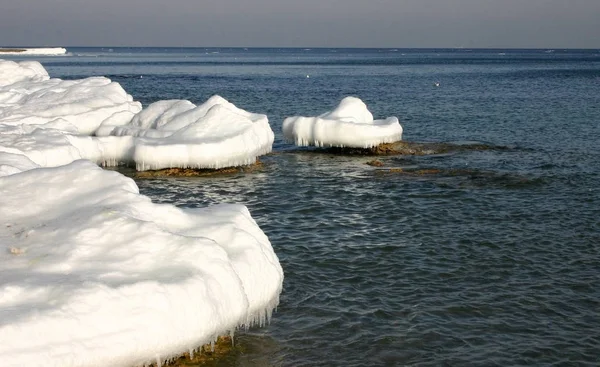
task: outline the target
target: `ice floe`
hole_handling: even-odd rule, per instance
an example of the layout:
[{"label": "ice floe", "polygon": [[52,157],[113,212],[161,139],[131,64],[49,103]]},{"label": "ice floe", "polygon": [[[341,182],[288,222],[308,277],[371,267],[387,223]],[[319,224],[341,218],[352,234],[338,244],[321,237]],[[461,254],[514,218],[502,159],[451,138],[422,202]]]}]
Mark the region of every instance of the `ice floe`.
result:
[{"label": "ice floe", "polygon": [[[184,101],[164,101],[144,111],[118,84],[102,78],[67,81],[51,79],[39,63],[0,61],[0,353],[3,366],[43,365],[48,366],[134,366],[154,363],[158,364],[196,348],[237,328],[266,323],[278,302],[283,280],[282,269],[269,241],[244,206],[220,204],[206,208],[184,209],[169,205],[153,203],[139,192],[134,181],[116,172],[103,170],[95,162],[116,163],[134,158],[137,146],[154,145],[160,149],[148,155],[172,154],[161,150],[180,145],[196,144],[203,138],[216,149],[221,153],[235,145],[272,140],[265,128],[255,133],[253,125],[268,124],[266,118],[237,109],[218,97],[198,107]],[[220,125],[215,116],[225,116],[228,124]]]},{"label": "ice floe", "polygon": [[299,116],[289,117],[284,120],[282,129],[285,138],[300,146],[314,145],[320,147],[340,147],[369,148],[384,143],[389,143],[401,140],[403,130],[397,117],[391,117],[381,120],[374,120],[373,116],[363,101],[355,97],[345,97],[335,109],[316,117],[305,117]]}]

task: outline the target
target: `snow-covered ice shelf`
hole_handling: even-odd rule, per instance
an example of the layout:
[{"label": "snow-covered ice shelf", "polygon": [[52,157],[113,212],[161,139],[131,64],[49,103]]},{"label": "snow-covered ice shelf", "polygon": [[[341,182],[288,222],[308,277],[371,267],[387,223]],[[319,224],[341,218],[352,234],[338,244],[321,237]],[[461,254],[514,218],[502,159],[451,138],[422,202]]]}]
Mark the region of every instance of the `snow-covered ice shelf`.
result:
[{"label": "snow-covered ice shelf", "polygon": [[167,168],[221,168],[253,164],[258,156],[271,152],[274,136],[266,115],[247,112],[218,96],[214,96],[199,107],[186,100],[170,100],[153,103],[144,110],[119,84],[102,77],[73,80],[50,79],[45,69],[36,61],[17,62],[0,60],[0,150],[24,155],[40,166],[50,167],[68,163],[78,159],[88,159],[105,166],[113,166],[123,163],[135,163],[138,170],[153,170]]},{"label": "snow-covered ice shelf", "polygon": [[140,112],[142,108],[140,102],[134,102],[132,96],[126,93],[120,85],[103,77],[95,77],[77,80],[63,80],[50,77],[42,65],[35,61],[27,61],[17,62],[0,60],[0,124],[4,125],[40,128],[50,128],[56,130],[62,130],[66,133],[89,135],[94,133],[98,127],[104,124],[123,124],[131,120],[136,113]]},{"label": "snow-covered ice shelf", "polygon": [[289,117],[284,120],[282,129],[285,138],[300,146],[337,147],[370,148],[385,143],[391,143],[401,140],[403,130],[397,117],[389,117],[383,120],[374,120],[372,115],[363,101],[355,97],[345,97],[335,109],[315,117],[305,117],[299,116]]},{"label": "snow-covered ice shelf", "polygon": [[146,197],[139,195],[135,182],[119,173],[103,170],[89,161],[80,160],[62,167],[34,169],[0,178],[0,237],[3,248],[0,254],[0,350],[3,366],[132,366],[180,355],[240,326],[265,323],[278,302],[283,276],[282,270],[269,242],[243,205],[219,205],[203,209],[185,210],[169,205],[154,204]]},{"label": "snow-covered ice shelf", "polygon": [[50,48],[0,48],[0,55],[5,54],[12,55],[10,54],[25,55],[40,55],[38,56],[47,55],[49,56],[54,55],[61,55],[66,54],[67,50],[61,47],[54,47]]},{"label": "snow-covered ice shelf", "polygon": [[[90,158],[95,162],[132,156],[136,141],[150,141],[194,125],[183,123],[176,129],[158,128],[178,120],[148,112],[138,115],[142,107],[118,85],[104,78],[93,78],[76,81],[51,80],[39,63],[0,61],[0,353],[3,366],[43,365],[48,366],[133,366],[164,361],[192,350],[236,328],[266,323],[278,302],[283,280],[283,271],[270,243],[244,206],[223,204],[201,209],[181,209],[171,205],[155,204],[139,193],[134,181],[116,172],[104,170],[85,158]],[[86,136],[103,129],[110,132],[117,127],[132,134],[120,136]],[[245,115],[251,122],[262,121],[258,116]]]}]

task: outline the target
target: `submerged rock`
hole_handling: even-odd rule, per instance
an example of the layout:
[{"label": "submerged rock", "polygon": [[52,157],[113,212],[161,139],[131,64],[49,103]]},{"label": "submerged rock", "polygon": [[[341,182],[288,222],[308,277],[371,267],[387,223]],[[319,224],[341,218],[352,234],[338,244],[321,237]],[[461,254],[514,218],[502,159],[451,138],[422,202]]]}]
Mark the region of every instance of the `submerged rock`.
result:
[{"label": "submerged rock", "polygon": [[378,160],[373,160],[368,162],[365,164],[376,167],[380,167],[384,166],[384,163],[382,161]]},{"label": "submerged rock", "polygon": [[184,168],[169,168],[157,170],[137,171],[131,175],[135,178],[148,178],[171,177],[205,177],[241,173],[248,173],[255,172],[263,168],[264,165],[261,161],[257,160],[254,164],[245,166],[229,167],[218,169],[206,169]]},{"label": "submerged rock", "polygon": [[374,174],[381,176],[398,176],[415,179],[425,179],[447,187],[466,188],[475,188],[498,187],[513,189],[524,188],[533,186],[543,184],[544,180],[538,177],[532,176],[506,173],[502,172],[474,169],[448,168],[426,167],[391,167],[389,168],[381,167],[374,170]]},{"label": "submerged rock", "polygon": [[415,142],[399,141],[397,142],[380,144],[370,148],[331,147],[323,150],[323,152],[334,154],[351,155],[378,156],[405,155],[415,155],[419,156],[426,155],[443,154],[464,151],[502,150],[507,150],[512,148],[501,146],[489,145],[480,143],[466,144],[444,143],[425,143]]},{"label": "submerged rock", "polygon": [[444,171],[440,169],[433,168],[419,169],[392,168],[391,168],[383,170],[379,170],[379,172],[385,172],[401,174],[416,176],[431,175],[435,175],[442,174]]},{"label": "submerged rock", "polygon": [[[236,355],[236,352],[242,352],[240,347],[235,345],[231,337],[229,336],[222,336],[217,338],[216,342],[210,344],[206,344],[193,351],[188,352],[166,364],[166,366],[176,367],[213,365],[219,361]],[[156,364],[151,365],[156,367]]]}]

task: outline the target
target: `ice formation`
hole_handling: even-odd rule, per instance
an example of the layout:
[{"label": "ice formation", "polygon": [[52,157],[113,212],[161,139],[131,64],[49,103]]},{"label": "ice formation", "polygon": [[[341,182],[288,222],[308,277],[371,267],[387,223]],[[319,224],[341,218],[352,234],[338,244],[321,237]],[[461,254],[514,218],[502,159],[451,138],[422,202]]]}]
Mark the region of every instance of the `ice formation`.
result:
[{"label": "ice formation", "polygon": [[72,80],[50,79],[44,68],[38,62],[32,61],[18,62],[8,61],[0,61],[0,125],[44,125],[50,123],[61,123],[60,129],[68,126],[67,131],[88,135],[92,134],[103,124],[125,123],[141,110],[141,103],[133,101],[132,97],[126,93],[120,85],[103,77],[95,77],[78,80]]},{"label": "ice formation", "polygon": [[6,54],[11,55],[9,54],[28,55],[61,55],[66,54],[67,50],[61,47],[54,47],[52,48],[26,48],[6,49],[0,48],[0,54]]},{"label": "ice formation", "polygon": [[112,128],[101,128],[96,135],[134,136],[135,140],[132,158],[136,163],[137,171],[154,170],[172,167],[191,168],[219,168],[254,164],[256,157],[271,152],[274,136],[266,115],[251,113],[238,108],[220,96],[213,96],[204,103],[198,106],[186,100],[166,100],[153,103],[134,117],[129,124]]},{"label": "ice formation", "polygon": [[[39,62],[33,61],[23,61],[18,63],[13,61],[4,60],[0,60],[0,87],[5,87],[15,83],[23,81],[34,82],[40,82],[50,79],[48,73]],[[6,103],[11,101],[8,98],[13,94],[18,95],[19,90],[2,90],[2,99],[0,99],[0,103]]]},{"label": "ice formation", "polygon": [[119,84],[101,76],[78,80],[50,79],[45,69],[36,61],[17,62],[0,60],[0,150],[25,155],[39,166],[50,167],[69,163],[77,159],[89,159],[98,164],[112,166],[122,163],[135,163],[138,170],[160,169],[173,167],[190,168],[219,168],[252,164],[257,157],[271,151],[274,135],[265,115],[247,112],[218,96],[214,96],[201,105],[197,106],[188,101],[174,100],[156,102],[144,110]]},{"label": "ice formation", "polygon": [[105,171],[88,161],[81,160],[62,167],[34,169],[0,178],[0,236],[4,248],[0,255],[0,352],[4,366],[42,365],[47,366],[134,366],[179,355],[239,326],[264,322],[277,302],[283,276],[281,268],[268,240],[253,220],[245,207],[236,205],[219,205],[204,209],[180,209],[170,205],[159,205],[140,195],[134,181],[115,172]]},{"label": "ice formation", "polygon": [[[181,209],[171,205],[155,204],[139,193],[134,181],[116,172],[103,170],[93,163],[79,158],[116,159],[131,155],[135,139],[149,139],[141,136],[89,136],[83,135],[104,128],[126,127],[139,105],[102,77],[69,82],[51,79],[39,64],[0,62],[0,353],[3,366],[134,366],[165,361],[194,349],[237,328],[266,322],[277,304],[282,287],[283,271],[269,241],[243,205],[220,205],[198,209]],[[139,135],[145,125],[152,113],[135,117]]]},{"label": "ice formation", "polygon": [[284,120],[282,130],[286,139],[294,141],[296,145],[305,146],[312,145],[320,147],[344,147],[367,148],[373,147],[383,143],[389,143],[401,140],[403,130],[397,117],[389,117],[384,120],[375,120],[365,104],[357,97],[345,97],[335,109],[316,117],[305,117],[299,116],[289,117]]}]

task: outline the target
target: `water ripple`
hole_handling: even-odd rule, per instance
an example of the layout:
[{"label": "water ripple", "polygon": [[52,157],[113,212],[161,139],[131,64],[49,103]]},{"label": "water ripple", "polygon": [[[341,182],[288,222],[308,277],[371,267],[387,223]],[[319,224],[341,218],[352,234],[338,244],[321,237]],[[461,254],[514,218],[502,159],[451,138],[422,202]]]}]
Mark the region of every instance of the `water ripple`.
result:
[{"label": "water ripple", "polygon": [[[515,152],[495,149],[482,159],[480,150],[431,158],[390,157],[385,164],[411,166],[406,172],[386,172],[366,165],[367,158],[289,152],[266,157],[263,172],[210,178],[138,180],[141,191],[157,200],[193,207],[222,202],[245,203],[274,245],[286,274],[281,304],[268,333],[275,338],[277,347],[260,353],[272,353],[265,363],[299,366],[436,365],[594,364],[600,340],[598,269],[600,248],[598,198],[584,195],[587,182],[582,180],[569,192],[555,190],[567,177],[559,174],[561,163],[551,165],[535,163],[540,152],[533,150],[517,153],[519,161],[506,168],[507,153],[512,160]],[[521,175],[521,165],[539,167]],[[571,215],[575,200],[579,205],[576,216]],[[465,159],[469,161],[469,168],[457,168]]]}]

